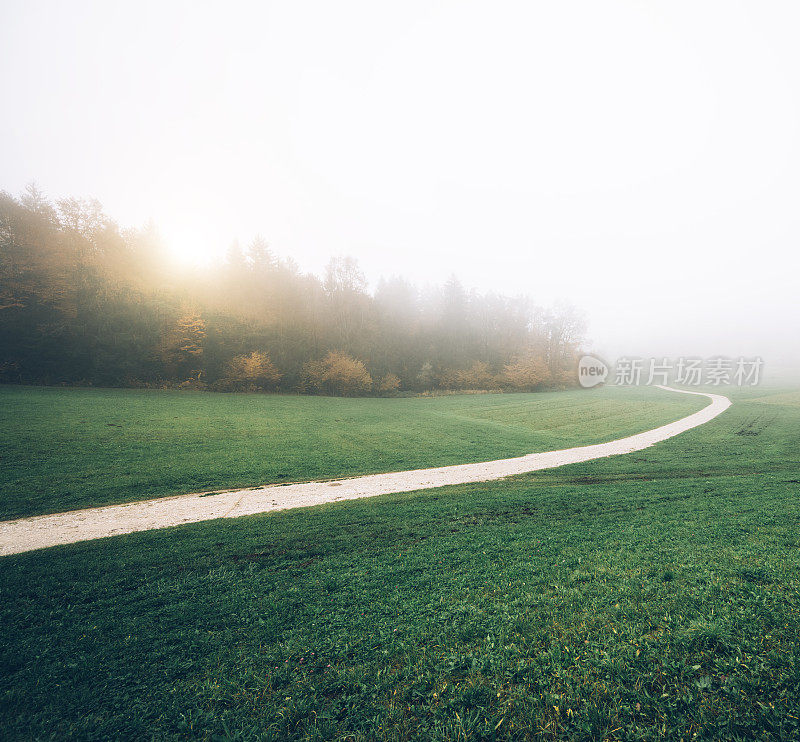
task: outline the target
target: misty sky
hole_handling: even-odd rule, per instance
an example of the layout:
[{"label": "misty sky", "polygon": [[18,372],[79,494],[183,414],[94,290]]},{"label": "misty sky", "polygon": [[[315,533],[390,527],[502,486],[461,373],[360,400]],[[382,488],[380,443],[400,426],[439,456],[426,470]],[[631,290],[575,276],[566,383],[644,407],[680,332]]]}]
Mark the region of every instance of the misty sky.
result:
[{"label": "misty sky", "polygon": [[457,274],[468,287],[529,295],[542,304],[564,299],[587,311],[594,347],[612,358],[618,355],[763,354],[769,364],[800,357],[800,135],[800,5],[796,2],[407,2],[287,2],[275,3],[0,1],[0,187],[17,194],[32,179],[50,196],[94,196],[126,227],[154,218],[177,261],[203,261],[224,251],[235,236],[244,244],[260,231],[278,254],[292,256],[303,269],[318,272],[334,253],[356,256],[373,284],[383,275],[401,274],[423,285]]}]

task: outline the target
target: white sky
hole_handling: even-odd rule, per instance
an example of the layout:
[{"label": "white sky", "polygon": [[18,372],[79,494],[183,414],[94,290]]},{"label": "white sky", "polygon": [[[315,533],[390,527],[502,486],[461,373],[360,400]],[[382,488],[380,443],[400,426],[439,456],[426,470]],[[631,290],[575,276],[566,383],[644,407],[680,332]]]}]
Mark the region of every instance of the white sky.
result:
[{"label": "white sky", "polygon": [[800,239],[800,2],[783,2],[596,2],[347,2],[48,2],[0,0],[0,187],[16,193],[33,179],[50,195],[96,196],[123,225],[140,225],[152,216],[176,256],[201,261],[261,231],[275,251],[318,273],[331,254],[354,254],[373,283],[382,275],[401,274],[419,283],[442,281],[455,272],[468,287],[531,295],[540,304],[565,299],[586,310],[595,347],[608,355],[761,354],[774,363],[800,358]]}]

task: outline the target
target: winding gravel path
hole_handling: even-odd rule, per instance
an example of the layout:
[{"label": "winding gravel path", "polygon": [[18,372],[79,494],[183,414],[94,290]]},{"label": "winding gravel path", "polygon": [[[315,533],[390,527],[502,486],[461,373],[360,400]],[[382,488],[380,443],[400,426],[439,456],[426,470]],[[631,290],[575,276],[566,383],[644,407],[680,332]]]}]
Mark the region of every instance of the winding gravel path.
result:
[{"label": "winding gravel path", "polygon": [[638,451],[710,421],[732,405],[726,396],[681,390],[660,386],[664,390],[708,397],[712,402],[700,411],[658,428],[610,442],[485,462],[362,476],[342,480],[266,486],[262,488],[232,491],[213,495],[190,494],[0,522],[0,555],[7,555],[69,543],[220,518],[229,518],[338,501],[498,479],[514,475]]}]

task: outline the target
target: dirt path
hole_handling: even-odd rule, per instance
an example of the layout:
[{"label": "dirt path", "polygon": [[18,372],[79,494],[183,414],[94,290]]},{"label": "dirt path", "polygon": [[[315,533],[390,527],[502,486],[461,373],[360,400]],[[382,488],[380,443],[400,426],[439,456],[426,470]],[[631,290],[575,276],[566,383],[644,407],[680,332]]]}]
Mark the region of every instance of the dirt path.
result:
[{"label": "dirt path", "polygon": [[641,450],[710,421],[728,408],[732,402],[725,396],[680,390],[662,386],[663,390],[709,397],[711,403],[698,412],[658,428],[610,442],[493,461],[363,476],[335,481],[266,486],[262,488],[232,491],[213,495],[190,494],[0,522],[0,555],[7,555],[69,543],[220,518],[230,518],[291,508],[306,507],[323,503],[498,479],[509,476]]}]

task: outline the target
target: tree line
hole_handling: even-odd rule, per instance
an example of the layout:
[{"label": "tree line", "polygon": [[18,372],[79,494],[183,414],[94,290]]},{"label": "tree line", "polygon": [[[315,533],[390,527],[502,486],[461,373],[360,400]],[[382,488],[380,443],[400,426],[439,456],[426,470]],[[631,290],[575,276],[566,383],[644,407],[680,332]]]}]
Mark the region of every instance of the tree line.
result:
[{"label": "tree line", "polygon": [[455,277],[438,287],[421,289],[400,278],[382,279],[370,294],[364,275],[351,257],[332,258],[322,277],[301,272],[292,260],[275,255],[261,236],[243,248],[235,241],[219,265],[178,272],[170,265],[154,225],[123,231],[94,200],[67,198],[51,202],[32,184],[18,197],[0,191],[0,382],[194,388],[227,391],[275,390],[347,395],[454,390],[500,389],[526,391],[575,385],[575,358],[584,332],[581,318],[571,308],[541,309],[527,299],[466,290]]}]

